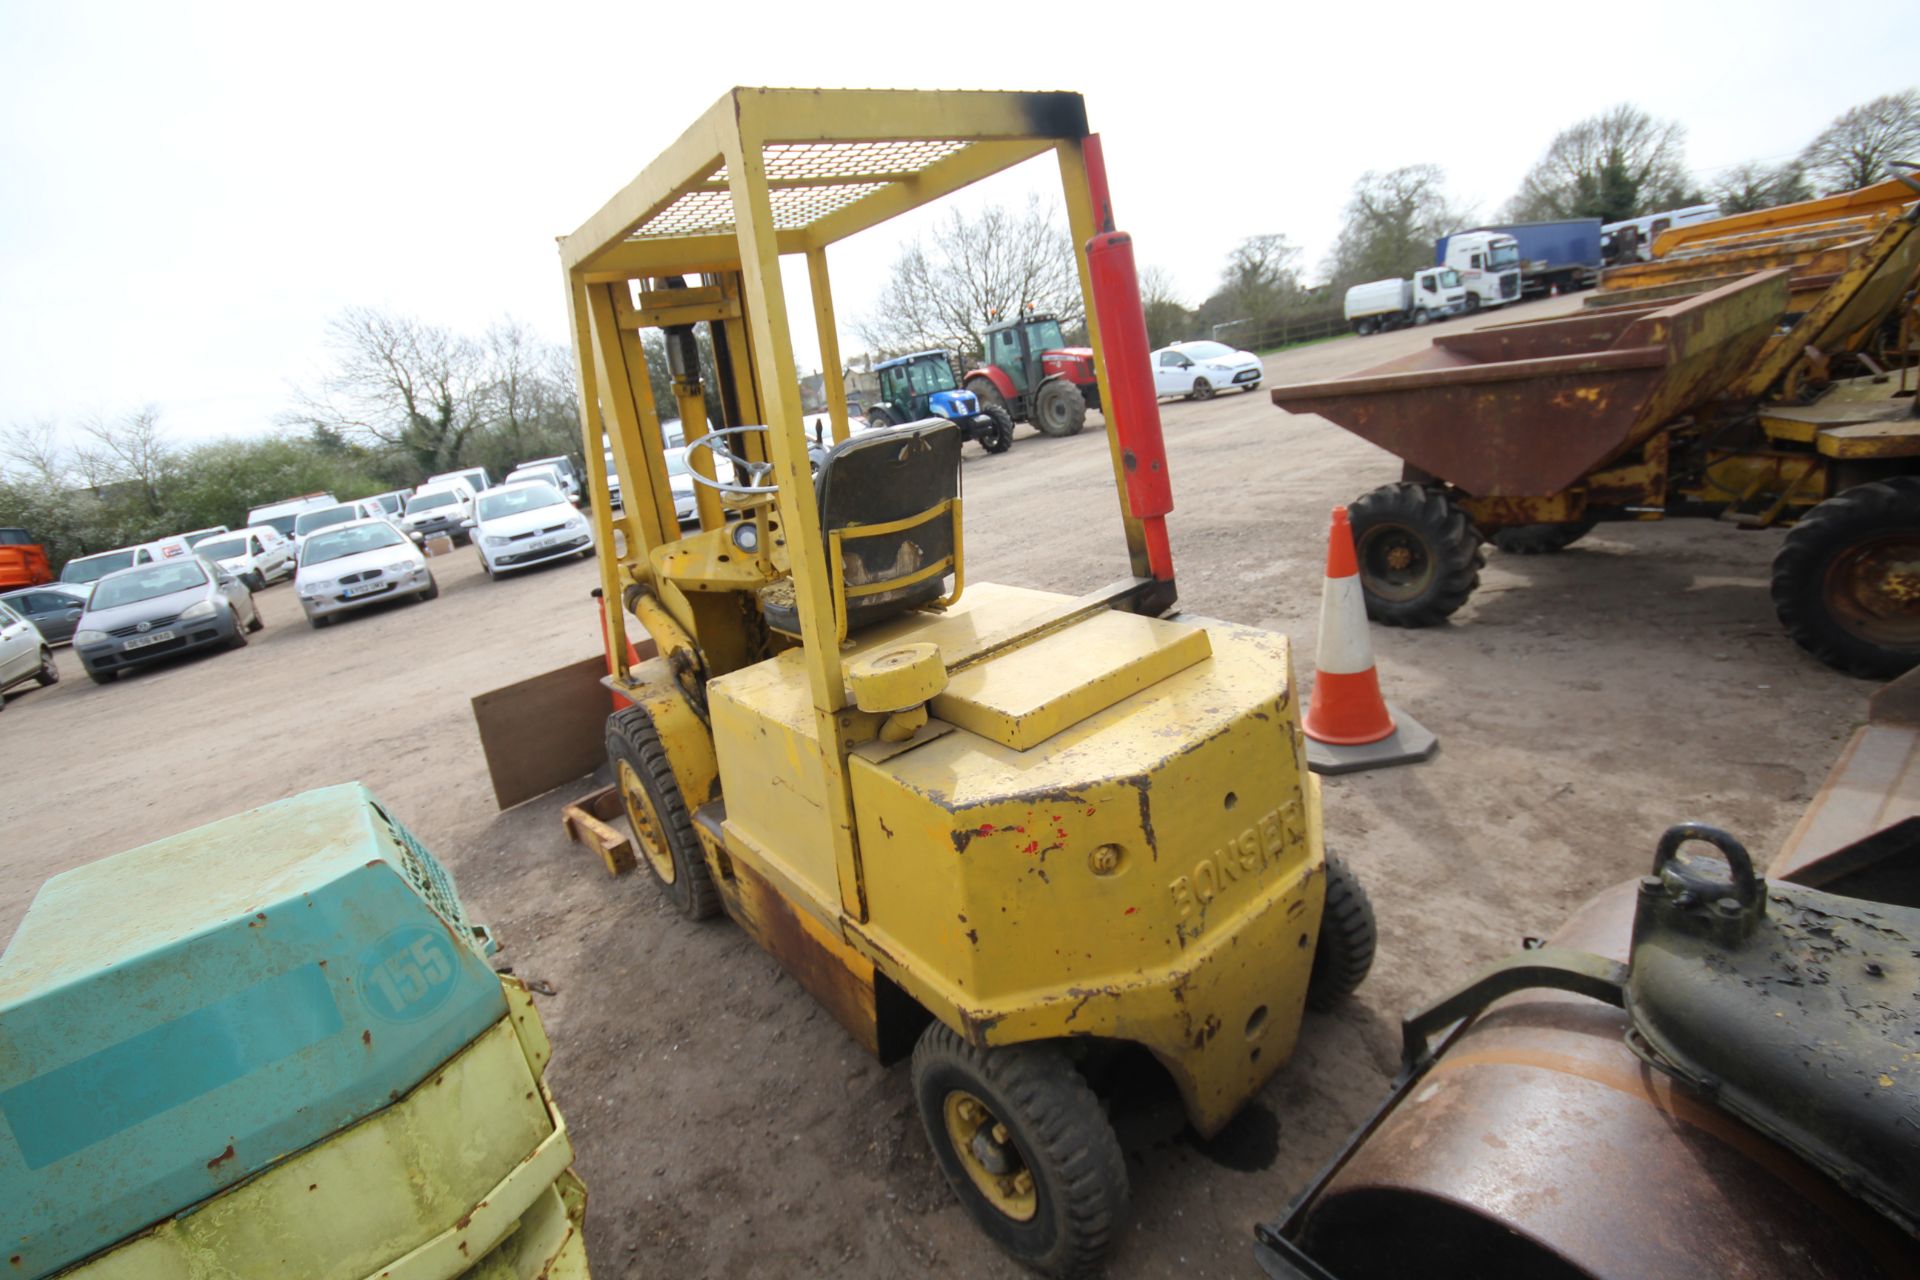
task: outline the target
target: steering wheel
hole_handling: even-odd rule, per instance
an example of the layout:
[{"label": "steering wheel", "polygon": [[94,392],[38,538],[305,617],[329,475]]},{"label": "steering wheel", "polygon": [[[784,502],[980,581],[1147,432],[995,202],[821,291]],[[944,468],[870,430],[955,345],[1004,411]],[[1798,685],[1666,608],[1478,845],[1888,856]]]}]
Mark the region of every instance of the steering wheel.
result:
[{"label": "steering wheel", "polygon": [[773,463],[751,461],[736,454],[730,446],[724,450],[719,447],[720,442],[752,433],[766,434],[767,428],[763,425],[748,425],[710,431],[685,446],[689,455],[696,449],[704,448],[713,455],[716,473],[722,458],[735,465],[736,472],[744,471],[749,483],[728,482],[710,478],[689,465],[689,472],[694,483],[713,489],[724,495],[741,499],[755,499],[778,494],[777,485],[769,482],[774,472]]}]

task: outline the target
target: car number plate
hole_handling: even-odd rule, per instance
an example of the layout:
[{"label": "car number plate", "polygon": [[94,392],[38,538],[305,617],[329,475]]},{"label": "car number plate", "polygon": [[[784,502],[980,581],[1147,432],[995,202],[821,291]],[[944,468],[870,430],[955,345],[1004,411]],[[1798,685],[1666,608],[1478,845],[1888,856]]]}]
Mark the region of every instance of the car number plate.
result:
[{"label": "car number plate", "polygon": [[559,544],[563,539],[557,536],[539,538],[534,541],[532,549],[537,551],[548,549]]},{"label": "car number plate", "polygon": [[389,584],[377,581],[351,585],[344,590],[343,596],[352,597],[366,595],[384,588]]},{"label": "car number plate", "polygon": [[124,648],[131,649],[157,644],[175,638],[175,633],[170,630],[162,630],[131,638],[126,641]]}]

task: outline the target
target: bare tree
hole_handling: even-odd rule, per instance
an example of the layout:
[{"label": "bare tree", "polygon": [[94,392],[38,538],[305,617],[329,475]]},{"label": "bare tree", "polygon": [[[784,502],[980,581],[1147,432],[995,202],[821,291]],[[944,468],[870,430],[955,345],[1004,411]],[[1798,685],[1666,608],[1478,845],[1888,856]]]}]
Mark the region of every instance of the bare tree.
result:
[{"label": "bare tree", "polygon": [[1297,265],[1301,250],[1290,244],[1283,234],[1267,234],[1247,238],[1231,251],[1223,271],[1218,295],[1233,319],[1265,323],[1300,298],[1301,292]]},{"label": "bare tree", "polygon": [[1524,177],[1520,190],[1506,208],[1516,222],[1593,215],[1610,222],[1693,202],[1696,197],[1684,167],[1684,128],[1676,122],[1659,120],[1632,104],[1620,104],[1601,114],[1579,122],[1557,135],[1544,155]]},{"label": "bare tree", "polygon": [[96,416],[82,421],[79,428],[89,441],[73,450],[74,462],[89,487],[98,492],[117,487],[134,496],[149,515],[158,515],[165,510],[162,491],[177,456],[160,428],[158,409],[150,405],[112,421]]},{"label": "bare tree", "polygon": [[1830,123],[1808,146],[1799,159],[1823,193],[1831,194],[1868,186],[1887,179],[1891,161],[1920,161],[1920,88],[1884,95],[1848,110]]},{"label": "bare tree", "polygon": [[1468,220],[1445,196],[1443,170],[1431,164],[1416,164],[1381,174],[1368,171],[1356,182],[1346,209],[1346,221],[1326,268],[1330,279],[1337,285],[1409,275],[1415,270],[1432,265],[1435,240]]},{"label": "bare tree", "polygon": [[929,245],[916,240],[904,247],[872,312],[855,327],[864,342],[877,350],[939,349],[972,353],[984,350],[983,332],[991,323],[1031,311],[1055,315],[1069,333],[1084,324],[1084,312],[1072,242],[1054,207],[1032,196],[1022,210],[993,205],[970,218],[955,209],[933,233]]},{"label": "bare tree", "polygon": [[0,474],[17,481],[49,488],[59,487],[69,483],[70,470],[68,452],[60,442],[57,426],[53,421],[44,419],[30,424],[11,423],[0,435]]},{"label": "bare tree", "polygon": [[1192,322],[1192,315],[1173,283],[1169,273],[1157,266],[1150,266],[1140,274],[1140,291],[1149,344],[1154,349],[1185,337]]},{"label": "bare tree", "polygon": [[336,365],[315,390],[296,390],[297,407],[288,420],[309,427],[328,427],[352,438],[400,450],[428,472],[458,464],[468,440],[490,420],[494,380],[481,346],[466,337],[372,308],[354,307],[338,315],[328,324],[328,340]]},{"label": "bare tree", "polygon": [[1712,186],[1712,194],[1723,215],[1745,213],[1809,199],[1813,194],[1803,166],[1798,161],[1775,166],[1751,162],[1736,165],[1724,171]]}]

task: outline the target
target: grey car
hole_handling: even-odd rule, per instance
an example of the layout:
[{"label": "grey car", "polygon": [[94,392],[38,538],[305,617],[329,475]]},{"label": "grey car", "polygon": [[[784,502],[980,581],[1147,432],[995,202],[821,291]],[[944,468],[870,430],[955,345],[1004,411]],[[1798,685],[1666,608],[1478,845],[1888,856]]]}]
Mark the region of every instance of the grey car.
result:
[{"label": "grey car", "polygon": [[69,641],[82,615],[90,587],[51,583],[0,594],[0,602],[5,604],[34,624],[49,644]]},{"label": "grey car", "polygon": [[195,556],[118,571],[100,579],[94,586],[85,611],[73,636],[73,647],[93,682],[109,684],[123,671],[181,653],[210,646],[244,647],[249,632],[257,632],[264,625],[251,594],[244,584],[224,570]]}]

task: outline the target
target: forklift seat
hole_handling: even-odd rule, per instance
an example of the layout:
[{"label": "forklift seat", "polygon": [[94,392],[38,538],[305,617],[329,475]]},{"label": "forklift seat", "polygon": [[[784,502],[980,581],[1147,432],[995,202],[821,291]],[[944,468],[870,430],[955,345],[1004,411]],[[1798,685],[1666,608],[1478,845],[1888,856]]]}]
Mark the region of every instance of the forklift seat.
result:
[{"label": "forklift seat", "polygon": [[[853,436],[824,454],[814,481],[830,577],[838,640],[874,623],[930,603],[951,604],[960,594],[963,582],[959,488],[961,437],[959,426],[941,418]],[[797,603],[790,578],[761,593],[762,610],[769,627],[795,637],[801,634]],[[945,578],[950,572],[955,580],[951,594],[945,594]]]}]

